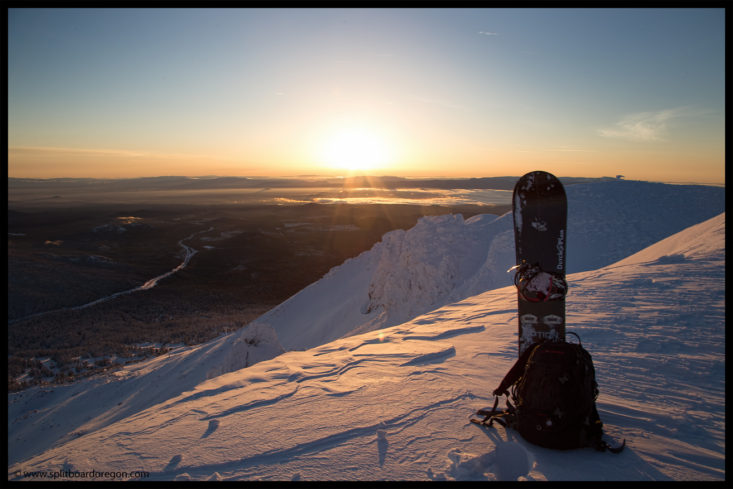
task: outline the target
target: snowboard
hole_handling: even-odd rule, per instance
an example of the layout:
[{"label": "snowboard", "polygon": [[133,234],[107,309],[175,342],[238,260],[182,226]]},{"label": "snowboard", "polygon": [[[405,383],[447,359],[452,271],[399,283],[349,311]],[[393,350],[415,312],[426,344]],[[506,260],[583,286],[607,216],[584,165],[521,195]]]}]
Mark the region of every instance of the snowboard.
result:
[{"label": "snowboard", "polygon": [[567,200],[563,185],[554,175],[543,171],[533,171],[521,177],[516,184],[513,193],[513,216],[515,236],[516,270],[515,281],[518,291],[518,346],[520,355],[533,343],[539,341],[565,341],[565,295],[567,288],[565,280],[566,251]]}]

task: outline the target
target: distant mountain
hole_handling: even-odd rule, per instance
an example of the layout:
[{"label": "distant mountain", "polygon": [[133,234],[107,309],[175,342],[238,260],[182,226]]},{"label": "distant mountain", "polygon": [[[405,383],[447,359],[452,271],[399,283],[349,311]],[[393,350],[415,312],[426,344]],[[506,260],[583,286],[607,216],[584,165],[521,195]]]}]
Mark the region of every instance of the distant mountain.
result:
[{"label": "distant mountain", "polygon": [[[341,178],[333,177],[294,177],[284,178],[217,176],[189,177],[181,176],[160,176],[156,177],[122,178],[118,179],[72,178],[33,179],[27,178],[8,178],[8,188],[27,189],[43,189],[94,188],[120,191],[132,189],[139,190],[195,190],[249,188],[338,188],[342,187],[353,188],[383,188],[387,189],[406,188],[449,189],[486,189],[511,190],[519,177],[451,178],[410,178],[391,176],[357,176]],[[598,181],[611,181],[610,177],[596,178],[566,177],[562,179],[565,185]]]}]

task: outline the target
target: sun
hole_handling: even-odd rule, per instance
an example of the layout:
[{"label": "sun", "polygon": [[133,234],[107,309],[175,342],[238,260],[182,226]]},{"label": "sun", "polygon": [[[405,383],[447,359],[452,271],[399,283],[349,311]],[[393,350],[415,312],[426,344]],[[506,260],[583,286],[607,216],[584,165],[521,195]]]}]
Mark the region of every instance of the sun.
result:
[{"label": "sun", "polygon": [[332,131],[324,140],[321,153],[321,159],[324,164],[333,169],[344,170],[352,173],[373,171],[385,167],[391,163],[393,156],[393,151],[386,137],[375,130],[362,127],[341,127]]}]

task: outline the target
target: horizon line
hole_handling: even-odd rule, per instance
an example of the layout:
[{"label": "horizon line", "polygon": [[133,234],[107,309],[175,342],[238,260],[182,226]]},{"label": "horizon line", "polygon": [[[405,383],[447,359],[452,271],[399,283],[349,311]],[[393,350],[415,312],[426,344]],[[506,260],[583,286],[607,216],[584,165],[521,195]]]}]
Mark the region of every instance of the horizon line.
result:
[{"label": "horizon line", "polygon": [[[113,181],[174,178],[195,180],[200,179],[221,179],[225,178],[253,180],[288,180],[299,179],[303,180],[314,179],[331,180],[364,178],[377,180],[384,179],[396,179],[410,181],[439,180],[450,181],[515,178],[519,179],[522,175],[474,176],[411,176],[363,174],[341,175],[315,174],[270,176],[266,175],[248,175],[214,174],[212,175],[165,175],[122,177],[48,177],[44,178],[38,177],[19,177],[7,176],[8,180],[20,180],[44,182],[48,182],[64,180],[68,181],[79,180]],[[621,175],[593,177],[586,176],[558,175],[558,179],[579,179],[658,183],[677,185],[699,185],[725,187],[725,180],[710,182],[688,181],[670,181],[635,179],[628,179]]]}]

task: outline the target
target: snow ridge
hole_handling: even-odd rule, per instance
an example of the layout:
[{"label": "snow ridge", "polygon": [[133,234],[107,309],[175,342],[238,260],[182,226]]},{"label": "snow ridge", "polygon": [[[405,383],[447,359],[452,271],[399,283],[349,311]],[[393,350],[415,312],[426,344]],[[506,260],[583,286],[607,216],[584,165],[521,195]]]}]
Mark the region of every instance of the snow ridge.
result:
[{"label": "snow ridge", "polygon": [[[338,480],[725,480],[725,237],[724,190],[613,181],[606,185],[569,186],[569,256],[580,255],[569,277],[568,329],[577,332],[593,356],[601,394],[597,402],[607,435],[616,440],[627,438],[627,450],[617,456],[585,450],[555,452],[530,445],[510,430],[484,430],[468,422],[471,412],[494,403],[490,393],[517,357],[515,288],[491,285],[510,281],[502,260],[513,260],[511,215],[423,219],[411,230],[393,232],[371,250],[341,265],[248,327],[206,343],[126,367],[112,375],[51,388],[36,387],[8,396],[8,479],[38,479],[29,471],[147,471],[151,480],[213,479]],[[390,289],[383,281],[398,280],[410,290]],[[627,201],[608,206],[609,195],[624,195]],[[389,298],[388,292],[417,303],[409,306]],[[451,283],[450,288],[431,284],[426,277]],[[414,313],[418,316],[384,327]]]},{"label": "snow ridge", "polygon": [[[442,306],[493,289],[511,285],[513,277],[506,271],[515,264],[512,213],[503,216],[477,215],[465,221],[460,214],[421,218],[412,229],[391,231],[371,249],[333,269],[321,279],[256,320],[274,328],[284,349],[307,349],[339,338],[395,325]],[[568,186],[567,271],[572,273],[599,268],[624,258],[664,238],[724,211],[724,189],[715,187],[670,185],[631,181],[612,181]]]},{"label": "snow ridge", "polygon": [[[272,359],[201,382],[192,389],[92,431],[68,439],[20,463],[8,463],[9,479],[31,479],[29,472],[43,470],[84,471],[88,470],[147,471],[149,480],[608,480],[725,480],[725,328],[724,213],[644,250],[644,260],[569,275],[572,295],[568,297],[569,323],[593,356],[601,394],[597,403],[605,432],[613,440],[627,439],[627,448],[617,456],[588,449],[556,451],[530,445],[510,429],[477,427],[467,420],[475,409],[492,405],[491,392],[516,358],[516,293],[512,286],[484,292],[389,328],[339,339],[306,351],[289,351]],[[39,406],[41,410],[26,421],[66,421]],[[135,397],[141,387],[118,383],[119,396]],[[668,263],[657,258],[672,255],[686,256],[684,262]],[[19,423],[9,418],[9,428]]]}]

